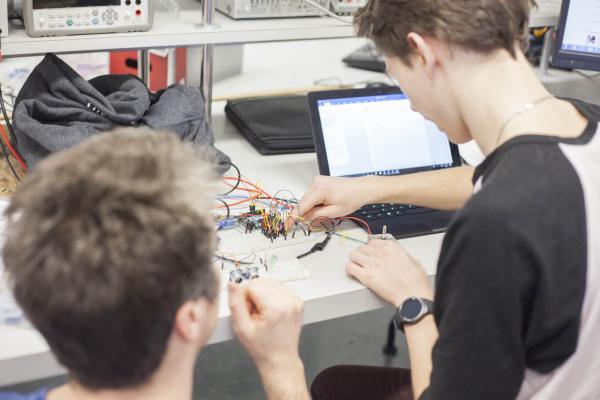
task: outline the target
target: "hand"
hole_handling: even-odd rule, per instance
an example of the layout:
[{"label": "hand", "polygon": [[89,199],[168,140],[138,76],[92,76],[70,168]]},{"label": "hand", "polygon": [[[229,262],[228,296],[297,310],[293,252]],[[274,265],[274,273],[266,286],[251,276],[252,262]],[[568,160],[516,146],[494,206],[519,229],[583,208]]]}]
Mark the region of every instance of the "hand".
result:
[{"label": "hand", "polygon": [[370,189],[370,177],[360,178],[346,178],[323,176],[317,176],[313,180],[309,188],[300,201],[295,211],[294,216],[299,216],[309,221],[313,221],[320,217],[337,218],[350,214],[369,202],[369,195],[373,192]]},{"label": "hand", "polygon": [[350,260],[346,266],[347,274],[355,278],[382,298],[396,307],[400,306],[410,296],[433,299],[433,292],[425,272],[421,264],[407,253],[395,240],[371,240],[368,244],[360,247],[350,253]]},{"label": "hand", "polygon": [[231,310],[233,328],[239,340],[255,363],[258,369],[271,369],[284,368],[287,364],[299,361],[298,346],[303,314],[303,301],[289,289],[280,283],[270,279],[261,278],[255,280],[251,280],[245,288],[233,283],[229,283],[229,303]]}]

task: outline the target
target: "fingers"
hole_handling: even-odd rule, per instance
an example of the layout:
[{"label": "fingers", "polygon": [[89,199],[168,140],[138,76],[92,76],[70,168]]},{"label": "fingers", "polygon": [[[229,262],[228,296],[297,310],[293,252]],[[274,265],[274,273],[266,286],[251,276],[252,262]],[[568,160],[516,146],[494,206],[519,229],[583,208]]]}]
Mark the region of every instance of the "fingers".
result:
[{"label": "fingers", "polygon": [[353,277],[363,284],[365,283],[366,275],[364,268],[363,268],[357,264],[351,261],[349,261],[346,265],[346,272],[348,275]]},{"label": "fingers", "polygon": [[[383,249],[392,249],[395,251],[399,251],[400,253],[408,256],[408,254],[404,248],[395,240],[389,240],[373,239],[368,241],[367,245],[361,246],[376,251],[380,251]],[[364,250],[367,252],[370,250]]]},{"label": "fingers", "polygon": [[294,224],[295,222],[301,218],[298,211],[298,207],[297,206],[291,210],[288,217],[285,222],[286,226],[286,229],[290,229]]},{"label": "fingers", "polygon": [[281,283],[271,279],[265,278],[261,278],[250,281],[246,287],[246,297],[256,308],[259,314],[263,314],[269,310],[280,310],[293,304],[302,303],[299,297],[290,289]]},{"label": "fingers", "polygon": [[245,288],[247,299],[255,306],[259,313],[264,310],[267,309],[277,302],[277,298],[281,296],[280,290],[274,285],[272,280],[261,278],[249,281]]},{"label": "fingers", "polygon": [[392,243],[398,243],[394,240],[389,240],[375,239],[371,239],[370,241],[369,239],[367,246],[374,247],[372,248],[380,247],[384,247],[389,245]]},{"label": "fingers", "polygon": [[368,244],[364,244],[366,245],[359,246],[356,250],[361,252],[365,254],[373,257],[377,256],[377,255],[379,251],[376,247],[371,246]]},{"label": "fingers", "polygon": [[229,298],[229,304],[231,312],[233,328],[237,332],[247,332],[251,329],[252,323],[250,312],[244,291],[240,286],[231,282],[228,284]]},{"label": "fingers", "polygon": [[324,203],[325,199],[325,195],[315,182],[314,180],[308,190],[301,199],[298,205],[298,212],[300,216],[306,217],[307,213],[317,206]]},{"label": "fingers", "polygon": [[336,206],[331,205],[329,206],[319,206],[315,207],[311,210],[304,214],[305,220],[312,222],[320,218],[337,218],[345,215],[345,213],[340,213],[340,209]]},{"label": "fingers", "polygon": [[360,266],[364,268],[366,266],[370,263],[372,259],[370,255],[366,254],[365,252],[360,249],[352,250],[349,256],[351,262]]}]

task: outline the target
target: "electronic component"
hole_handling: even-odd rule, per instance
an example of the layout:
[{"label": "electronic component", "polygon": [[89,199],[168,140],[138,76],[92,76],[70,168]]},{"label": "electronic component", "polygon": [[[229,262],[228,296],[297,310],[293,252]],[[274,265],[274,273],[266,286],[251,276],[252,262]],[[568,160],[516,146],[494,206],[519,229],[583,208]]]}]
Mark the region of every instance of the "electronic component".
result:
[{"label": "electronic component", "polygon": [[[325,14],[324,12],[311,5],[303,0],[216,0],[216,9],[234,19],[265,18],[291,17],[308,16],[320,16]],[[329,9],[330,0],[315,0],[317,4]]]},{"label": "electronic component", "polygon": [[244,280],[244,274],[242,270],[236,268],[230,272],[229,279],[229,281],[234,282],[238,284],[242,283]]},{"label": "electronic component", "polygon": [[231,281],[239,284],[244,281],[259,278],[259,269],[255,265],[251,267],[247,267],[242,269],[238,268],[235,269],[230,272],[229,279]]},{"label": "electronic component", "polygon": [[387,233],[387,225],[383,225],[382,232],[381,234],[373,234],[368,236],[368,241],[375,240],[395,240],[394,236],[391,234]]},{"label": "electronic component", "polygon": [[342,15],[349,15],[355,13],[359,9],[365,6],[368,0],[331,0],[331,9],[336,13]]},{"label": "electronic component", "polygon": [[226,230],[233,229],[237,227],[237,220],[234,218],[226,218],[217,221],[217,230]]},{"label": "electronic component", "polygon": [[232,267],[235,269],[228,270],[224,270],[221,281],[221,290],[225,290],[228,281],[234,282],[238,284],[242,284],[247,281],[261,277],[267,277],[282,282],[287,282],[308,279],[311,277],[310,271],[303,266],[300,261],[296,258],[285,260],[275,259],[270,262],[263,260],[263,264],[256,264]]},{"label": "electronic component", "polygon": [[328,231],[326,238],[322,241],[315,244],[309,251],[302,254],[297,257],[299,259],[305,257],[318,251],[323,251],[326,246],[330,240],[331,238],[332,233]]},{"label": "electronic component", "polygon": [[152,27],[154,11],[154,0],[54,0],[50,1],[42,0],[23,0],[23,18],[27,34],[32,37],[74,35],[83,34],[146,31]]}]

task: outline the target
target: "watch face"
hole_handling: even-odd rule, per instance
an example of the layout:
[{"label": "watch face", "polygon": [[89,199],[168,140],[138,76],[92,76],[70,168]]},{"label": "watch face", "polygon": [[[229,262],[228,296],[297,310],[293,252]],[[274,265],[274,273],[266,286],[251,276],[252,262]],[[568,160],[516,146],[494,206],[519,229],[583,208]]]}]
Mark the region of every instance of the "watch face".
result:
[{"label": "watch face", "polygon": [[423,306],[419,300],[414,298],[408,298],[403,304],[401,310],[401,314],[404,319],[410,321],[418,317],[421,312]]}]

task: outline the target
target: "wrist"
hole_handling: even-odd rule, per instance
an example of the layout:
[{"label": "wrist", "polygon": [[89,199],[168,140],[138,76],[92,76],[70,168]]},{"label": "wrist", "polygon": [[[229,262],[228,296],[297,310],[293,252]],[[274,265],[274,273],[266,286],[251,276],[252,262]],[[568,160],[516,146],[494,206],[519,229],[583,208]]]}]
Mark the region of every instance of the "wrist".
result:
[{"label": "wrist", "polygon": [[418,335],[423,332],[430,330],[432,325],[435,327],[435,323],[434,318],[432,314],[428,314],[418,321],[412,324],[406,324],[402,327],[404,327],[404,332],[407,338],[414,335]]},{"label": "wrist", "polygon": [[302,371],[303,374],[303,364],[298,353],[285,354],[277,353],[267,358],[255,362],[257,368],[261,376],[281,375],[282,373]]},{"label": "wrist", "polygon": [[360,184],[361,188],[359,192],[364,194],[365,197],[362,199],[362,203],[367,204],[381,203],[385,202],[386,194],[386,188],[382,177],[378,176],[371,175],[359,178],[361,180]]},{"label": "wrist", "polygon": [[274,363],[262,364],[259,369],[259,374],[268,400],[294,399],[295,400],[309,400],[310,398],[306,384],[306,380],[303,363],[297,354],[291,358],[284,364]]}]

